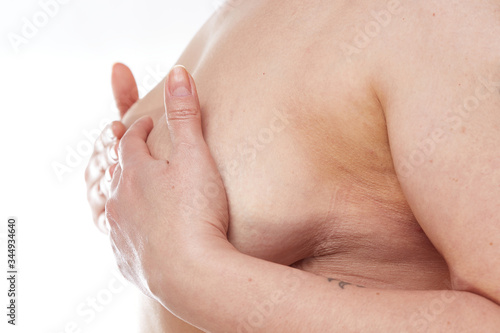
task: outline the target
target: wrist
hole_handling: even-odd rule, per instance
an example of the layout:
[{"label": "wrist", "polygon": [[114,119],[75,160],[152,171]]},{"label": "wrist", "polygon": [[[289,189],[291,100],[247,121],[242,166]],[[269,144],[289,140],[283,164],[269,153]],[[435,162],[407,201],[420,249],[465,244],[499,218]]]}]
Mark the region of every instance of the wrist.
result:
[{"label": "wrist", "polygon": [[163,259],[155,266],[155,270],[148,281],[150,289],[156,300],[160,302],[163,306],[176,315],[184,319],[183,314],[186,310],[196,308],[196,303],[200,301],[199,296],[199,291],[209,285],[211,280],[215,274],[220,274],[229,266],[225,263],[230,261],[230,258],[242,254],[224,237],[207,237],[200,239],[195,239],[191,237],[189,241],[183,240],[179,241],[175,247],[175,252],[171,253]]}]

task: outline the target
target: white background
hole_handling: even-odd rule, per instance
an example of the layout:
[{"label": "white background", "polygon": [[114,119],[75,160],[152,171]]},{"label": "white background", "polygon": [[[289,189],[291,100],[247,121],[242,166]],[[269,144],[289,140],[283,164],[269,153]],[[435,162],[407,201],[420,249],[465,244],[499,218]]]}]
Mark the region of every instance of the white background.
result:
[{"label": "white background", "polygon": [[[0,282],[0,332],[134,332],[138,321],[137,292],[131,285],[124,286],[112,272],[116,270],[107,238],[94,227],[86,199],[84,172],[93,142],[87,137],[98,134],[104,122],[117,118],[110,83],[111,65],[118,61],[127,64],[134,72],[142,93],[151,89],[175,62],[191,38],[216,8],[217,0],[184,0],[180,1],[68,0],[0,0],[0,217]],[[18,290],[17,327],[7,326],[6,229],[8,216],[18,217]],[[27,21],[35,25],[36,31],[23,29]],[[11,38],[25,38],[17,47]],[[57,3],[58,7],[50,6],[43,9],[42,3]],[[96,301],[95,309],[89,302]]]}]

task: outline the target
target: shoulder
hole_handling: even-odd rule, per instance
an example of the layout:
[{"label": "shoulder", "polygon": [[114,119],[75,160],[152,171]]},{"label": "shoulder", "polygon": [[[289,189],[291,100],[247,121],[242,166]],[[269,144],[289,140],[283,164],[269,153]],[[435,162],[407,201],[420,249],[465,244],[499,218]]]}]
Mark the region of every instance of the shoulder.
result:
[{"label": "shoulder", "polygon": [[384,110],[392,156],[397,175],[410,207],[430,240],[445,258],[450,268],[455,286],[460,289],[478,293],[500,302],[500,292],[494,282],[500,277],[500,266],[496,264],[500,255],[500,247],[494,247],[492,240],[500,238],[498,212],[500,193],[500,155],[497,142],[500,134],[500,1],[424,0],[404,3],[402,13],[387,29],[378,46],[372,77],[376,84],[377,94]]},{"label": "shoulder", "polygon": [[392,44],[405,55],[418,51],[426,55],[447,54],[455,51],[455,56],[465,53],[488,55],[498,57],[500,54],[492,51],[500,51],[500,1],[433,0],[425,0],[416,2],[410,1],[392,0],[400,3],[398,14],[388,31],[383,41]]},{"label": "shoulder", "polygon": [[398,98],[412,97],[416,88],[433,89],[438,85],[442,93],[455,93],[457,88],[466,89],[461,81],[471,82],[470,89],[483,77],[494,76],[500,78],[500,1],[426,0],[415,2],[411,1],[391,0],[399,2],[400,6],[398,13],[377,40],[372,55],[372,80],[382,105]]}]

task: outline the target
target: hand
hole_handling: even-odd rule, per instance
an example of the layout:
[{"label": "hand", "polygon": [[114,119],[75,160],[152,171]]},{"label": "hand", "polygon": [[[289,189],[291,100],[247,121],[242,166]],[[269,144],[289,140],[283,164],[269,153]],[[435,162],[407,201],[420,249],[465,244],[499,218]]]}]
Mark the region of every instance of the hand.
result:
[{"label": "hand", "polygon": [[177,65],[169,74],[165,84],[165,102],[167,122],[172,144],[172,152],[169,160],[157,160],[152,157],[146,144],[147,138],[154,125],[150,117],[144,117],[136,121],[123,136],[119,149],[119,164],[115,170],[111,186],[111,195],[106,204],[106,214],[110,230],[110,239],[119,268],[125,278],[137,285],[145,294],[154,297],[155,292],[151,288],[155,281],[162,281],[162,275],[168,275],[183,271],[179,267],[186,255],[203,252],[213,244],[223,242],[227,243],[228,209],[226,194],[220,174],[203,137],[199,102],[194,81],[183,67]]},{"label": "hand", "polygon": [[[103,130],[95,143],[94,150],[85,172],[85,178],[87,186],[87,196],[92,212],[94,222],[99,229],[104,233],[108,233],[105,223],[105,202],[109,195],[109,187],[112,175],[117,162],[117,143],[126,131],[125,126],[119,121],[114,121]],[[120,118],[122,118],[128,110],[138,99],[138,89],[134,78],[129,68],[122,64],[117,63],[113,66],[112,75],[112,88],[116,103],[120,113]]]}]

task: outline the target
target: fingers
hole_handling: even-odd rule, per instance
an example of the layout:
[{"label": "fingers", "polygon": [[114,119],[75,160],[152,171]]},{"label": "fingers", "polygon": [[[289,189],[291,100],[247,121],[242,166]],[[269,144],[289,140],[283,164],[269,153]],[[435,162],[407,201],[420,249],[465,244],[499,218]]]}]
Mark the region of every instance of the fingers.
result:
[{"label": "fingers", "polygon": [[105,150],[109,150],[109,147],[114,145],[124,134],[126,132],[126,128],[124,124],[119,121],[114,121],[107,125],[103,130],[98,138],[95,143],[94,150],[95,153],[100,153]]},{"label": "fingers", "polygon": [[109,196],[109,192],[111,180],[118,158],[117,149],[117,143],[126,131],[125,126],[120,122],[113,122],[107,126],[101,133],[95,144],[94,152],[85,171],[85,178],[87,186],[87,196],[91,209],[94,222],[101,231],[105,232],[103,221],[104,211],[104,207],[106,200]]},{"label": "fingers", "polygon": [[104,232],[102,221],[102,216],[104,213],[106,199],[103,195],[100,189],[100,184],[99,182],[93,185],[89,190],[87,194],[87,198],[92,210],[92,214],[93,220],[98,229]]},{"label": "fingers", "polygon": [[112,72],[112,86],[113,92],[117,107],[120,112],[120,117],[123,117],[127,111],[138,99],[138,90],[136,82],[134,77],[130,69],[125,65],[120,63],[116,63],[113,67]]},{"label": "fingers", "polygon": [[165,102],[166,116],[172,143],[174,149],[183,145],[196,146],[204,142],[201,124],[201,116],[199,102],[194,81],[184,67],[180,66],[175,66],[169,74],[165,84],[165,90],[164,94]]},{"label": "fingers", "polygon": [[127,129],[124,124],[120,121],[113,121],[111,124],[111,130],[115,138],[120,139],[125,133]]},{"label": "fingers", "polygon": [[118,160],[116,143],[122,137],[126,130],[125,126],[120,122],[115,121],[106,127],[101,133],[94,146],[94,152],[90,159],[88,166],[85,172],[85,177],[88,188],[94,184],[103,175],[105,170],[111,165],[117,163]]},{"label": "fingers", "polygon": [[121,167],[124,169],[135,162],[140,162],[146,159],[149,160],[153,160],[149,151],[149,149],[146,143],[147,138],[153,127],[153,121],[148,115],[139,119],[130,127],[121,140],[119,148],[119,159]]}]

